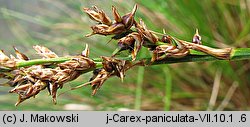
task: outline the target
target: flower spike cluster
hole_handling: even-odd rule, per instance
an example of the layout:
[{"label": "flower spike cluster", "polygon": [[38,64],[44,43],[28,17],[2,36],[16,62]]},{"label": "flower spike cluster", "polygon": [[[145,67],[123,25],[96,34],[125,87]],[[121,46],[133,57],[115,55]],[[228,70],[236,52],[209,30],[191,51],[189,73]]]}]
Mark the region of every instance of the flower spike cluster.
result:
[{"label": "flower spike cluster", "polygon": [[92,8],[83,8],[84,12],[86,12],[92,20],[97,21],[98,23],[97,25],[91,26],[91,29],[94,31],[90,34],[86,36],[90,36],[96,34],[106,35],[119,34],[130,29],[134,23],[134,16],[137,9],[137,5],[135,5],[133,11],[121,17],[120,15],[114,6],[112,8],[114,19],[113,23],[110,18],[101,10],[100,10],[95,6]]},{"label": "flower spike cluster", "polygon": [[[24,67],[12,70],[12,71],[1,73],[1,78],[5,78],[10,80],[6,83],[10,86],[14,86],[14,88],[8,92],[18,94],[18,100],[16,106],[27,99],[31,97],[35,97],[39,92],[47,88],[48,92],[52,97],[54,103],[56,103],[56,94],[58,89],[63,87],[63,85],[67,82],[75,79],[88,70],[93,70],[96,66],[93,60],[89,59],[87,54],[84,54],[76,56],[70,56],[71,60],[61,63],[57,64],[35,65],[28,67]],[[3,53],[3,51],[0,52],[0,65],[4,67],[15,67],[16,61],[25,61],[29,60],[27,56],[20,52],[14,47],[16,54],[17,58],[11,55],[11,59]],[[41,56],[45,59],[57,58],[58,56],[54,52],[43,46],[39,46],[37,45],[33,47],[37,52]],[[86,48],[84,52],[88,52],[88,48]]]},{"label": "flower spike cluster", "polygon": [[[85,36],[89,37],[89,36],[97,34],[106,36],[107,35],[112,35],[112,39],[117,40],[117,49],[113,52],[112,56],[101,56],[101,61],[95,61],[89,57],[89,49],[87,44],[84,51],[80,55],[68,56],[67,60],[59,62],[38,63],[27,66],[17,66],[22,62],[28,62],[32,61],[31,59],[14,47],[16,57],[12,55],[9,57],[0,49],[0,78],[4,78],[10,80],[6,83],[1,85],[8,85],[14,87],[14,88],[8,92],[18,94],[18,100],[16,106],[31,97],[35,97],[41,91],[47,88],[48,92],[52,97],[53,102],[56,103],[57,90],[65,85],[64,84],[75,79],[86,72],[93,71],[93,75],[88,82],[73,88],[71,90],[77,89],[87,85],[91,86],[93,96],[99,90],[107,79],[113,76],[120,78],[122,82],[126,71],[137,65],[145,66],[147,64],[143,59],[137,60],[137,55],[142,47],[146,47],[152,54],[151,63],[160,61],[164,59],[168,59],[169,57],[180,58],[190,55],[190,50],[196,50],[220,59],[229,59],[232,48],[218,49],[212,48],[202,45],[201,37],[199,34],[197,28],[191,42],[184,41],[169,35],[163,30],[163,34],[155,32],[147,28],[147,27],[141,18],[138,23],[135,19],[135,15],[138,7],[136,4],[132,10],[132,11],[122,16],[119,13],[116,8],[112,5],[113,22],[104,11],[99,9],[95,5],[91,8],[83,8],[84,12],[93,20],[98,24],[91,26],[92,33]],[[61,58],[46,47],[37,45],[33,47],[36,51],[42,58],[40,61]],[[124,50],[128,50],[131,54],[132,60],[125,60],[116,58],[117,55]]]},{"label": "flower spike cluster", "polygon": [[151,30],[149,30],[141,18],[138,23],[134,18],[137,8],[136,4],[131,12],[121,17],[117,11],[116,7],[112,7],[112,10],[115,21],[110,23],[111,20],[105,20],[110,19],[103,11],[99,11],[98,7],[88,8],[84,8],[84,11],[89,15],[91,19],[100,23],[91,27],[93,31],[92,34],[87,35],[87,36],[95,34],[104,35],[114,35],[111,39],[118,39],[118,44],[117,42],[118,47],[113,54],[113,56],[117,55],[120,51],[127,50],[131,52],[132,60],[135,61],[136,57],[142,46],[147,47],[152,53],[152,57],[151,62],[162,60],[170,57],[179,58],[189,55],[191,49],[203,52],[209,55],[222,59],[228,59],[228,55],[223,54],[228,54],[231,50],[231,48],[220,50],[222,49],[214,49],[206,46],[202,46],[201,37],[198,32],[198,29],[196,29],[196,32],[193,37],[192,42],[187,42],[176,38],[166,34],[167,33],[160,34]]},{"label": "flower spike cluster", "polygon": [[120,60],[115,58],[109,57],[103,57],[105,56],[101,57],[103,60],[102,65],[103,63],[103,67],[101,69],[97,69],[93,71],[93,76],[90,80],[92,89],[93,89],[92,95],[95,95],[97,91],[108,78],[112,76],[116,76],[119,77],[122,82],[125,76],[125,72],[133,66],[131,62],[124,60]]}]

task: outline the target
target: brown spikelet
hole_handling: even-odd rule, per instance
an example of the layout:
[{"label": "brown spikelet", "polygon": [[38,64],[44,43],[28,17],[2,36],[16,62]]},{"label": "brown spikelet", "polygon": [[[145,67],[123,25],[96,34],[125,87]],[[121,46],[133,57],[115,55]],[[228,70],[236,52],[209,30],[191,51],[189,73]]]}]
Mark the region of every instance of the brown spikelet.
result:
[{"label": "brown spikelet", "polygon": [[101,57],[103,60],[102,65],[103,63],[103,68],[94,70],[93,72],[93,76],[90,80],[92,89],[93,90],[92,95],[95,95],[98,90],[100,89],[103,84],[108,78],[112,76],[116,76],[119,77],[122,82],[125,76],[125,72],[133,66],[129,61],[121,60],[115,58],[109,57],[103,57],[105,56]]},{"label": "brown spikelet", "polygon": [[[122,16],[118,12],[116,8],[112,5],[112,10],[114,21],[111,20],[104,11],[99,9],[95,6],[91,8],[83,8],[83,11],[93,20],[98,23],[92,26],[91,25],[92,33],[85,36],[89,36],[97,34],[102,35],[113,35],[112,39],[117,41],[118,48],[113,53],[112,57],[101,56],[101,59],[94,60],[89,57],[89,48],[86,44],[85,50],[76,55],[58,58],[57,54],[46,47],[37,45],[33,47],[42,58],[37,60],[32,61],[24,54],[14,47],[16,57],[12,55],[9,57],[0,49],[0,77],[8,80],[7,82],[0,85],[8,85],[14,87],[14,88],[8,92],[18,94],[16,106],[28,99],[37,96],[40,92],[46,88],[51,96],[53,103],[56,104],[57,94],[58,90],[64,87],[65,83],[74,80],[83,74],[88,72],[93,71],[93,75],[90,80],[90,81],[71,89],[72,90],[80,88],[89,85],[92,89],[92,95],[95,95],[97,92],[103,85],[106,80],[113,76],[120,78],[122,82],[125,77],[125,72],[136,65],[141,65],[145,66],[151,63],[143,59],[137,61],[137,56],[144,45],[152,54],[151,62],[163,60],[172,57],[177,59],[189,55],[191,50],[196,50],[215,57],[219,59],[230,59],[230,54],[233,48],[217,49],[202,45],[201,38],[197,29],[193,37],[192,42],[187,42],[166,34],[165,30],[163,30],[163,34],[148,29],[148,28],[141,18],[137,23],[135,19],[135,14],[137,10],[137,5],[135,5],[132,10],[132,11]],[[131,55],[123,59],[116,58],[119,52],[124,50],[128,50]],[[61,59],[60,63],[56,60]]]},{"label": "brown spikelet", "polygon": [[[49,93],[52,97],[53,102],[56,104],[56,98],[58,89],[63,87],[66,82],[73,80],[80,76],[81,74],[94,69],[96,65],[92,60],[88,58],[90,52],[87,45],[86,48],[81,55],[74,56],[70,56],[68,61],[57,64],[53,64],[53,66],[47,65],[36,65],[25,67],[15,69],[8,72],[0,73],[0,78],[5,78],[9,80],[6,84],[10,86],[14,86],[14,88],[8,92],[18,94],[18,100],[16,106],[23,102],[31,97],[35,97],[41,91],[47,88]],[[10,63],[22,60],[28,60],[27,56],[23,54],[15,48],[14,49],[17,55],[17,59],[13,56],[10,58],[3,53],[3,51],[0,51],[0,66],[11,67]],[[47,59],[54,58],[59,57],[53,52],[47,48],[43,46],[36,45],[34,48],[40,56]],[[12,66],[14,67],[14,63]]]},{"label": "brown spikelet", "polygon": [[37,55],[38,54],[44,58],[57,58],[58,56],[53,52],[46,47],[37,45],[32,47],[37,51]]},{"label": "brown spikelet", "polygon": [[111,19],[106,15],[106,13],[101,10],[100,10],[95,6],[92,8],[83,8],[84,12],[93,20],[106,25],[111,25],[112,23]]}]

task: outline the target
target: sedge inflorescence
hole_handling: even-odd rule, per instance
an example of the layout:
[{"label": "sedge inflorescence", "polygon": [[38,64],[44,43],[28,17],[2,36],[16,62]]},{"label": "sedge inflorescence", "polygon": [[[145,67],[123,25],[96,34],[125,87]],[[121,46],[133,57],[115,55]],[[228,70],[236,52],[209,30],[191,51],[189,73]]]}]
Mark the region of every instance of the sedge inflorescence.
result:
[{"label": "sedge inflorescence", "polygon": [[[75,79],[88,70],[95,68],[95,62],[89,58],[85,54],[74,56],[69,56],[68,59],[70,60],[60,63],[53,63],[41,65],[34,65],[26,67],[17,68],[16,65],[19,62],[25,61],[29,61],[29,58],[24,54],[19,51],[15,47],[16,57],[12,55],[9,57],[3,53],[3,51],[0,52],[0,67],[7,67],[12,69],[4,71],[6,72],[1,72],[1,78],[5,78],[10,80],[5,84],[15,87],[8,92],[18,94],[18,100],[16,104],[17,105],[27,99],[31,97],[35,97],[41,90],[47,89],[49,93],[52,97],[54,103],[56,103],[56,94],[58,89],[63,87],[63,85],[67,82]],[[37,46],[39,45],[33,47],[37,52],[44,60],[54,58],[59,58],[56,54],[47,48],[43,46]]]},{"label": "sedge inflorescence", "polygon": [[113,22],[109,16],[103,11],[99,9],[95,6],[91,8],[83,8],[84,12],[88,14],[91,19],[97,22],[97,24],[92,26],[91,25],[92,33],[85,35],[88,37],[96,34],[103,35],[113,35],[112,39],[118,40],[117,42],[118,48],[113,54],[114,57],[120,52],[128,49],[131,53],[132,60],[135,61],[138,53],[143,46],[148,48],[152,53],[152,57],[151,62],[162,60],[169,57],[180,58],[190,54],[190,49],[197,50],[221,59],[228,59],[228,54],[231,50],[231,48],[220,50],[222,49],[215,49],[202,45],[201,37],[199,33],[197,28],[196,31],[191,42],[184,41],[169,35],[163,29],[163,34],[159,33],[149,30],[143,20],[141,19],[138,21],[135,20],[135,14],[138,7],[135,5],[131,12],[128,13],[121,17],[117,10],[113,5],[112,10],[114,20]]},{"label": "sedge inflorescence", "polygon": [[[177,58],[181,58],[190,54],[190,50],[196,50],[220,59],[228,59],[232,48],[220,49],[215,49],[202,45],[201,37],[197,29],[191,42],[184,41],[169,35],[163,29],[163,34],[149,30],[143,20],[135,21],[135,15],[138,7],[136,4],[130,12],[122,16],[121,16],[114,5],[112,8],[112,13],[114,18],[113,22],[111,19],[106,13],[95,6],[91,8],[83,8],[84,12],[93,20],[98,24],[91,26],[92,31],[93,32],[85,36],[89,37],[96,34],[103,35],[112,35],[112,39],[117,40],[117,49],[113,52],[112,56],[101,56],[101,67],[96,65],[99,61],[97,62],[90,58],[89,57],[89,49],[87,45],[85,49],[80,55],[70,56],[66,56],[67,60],[59,62],[37,63],[29,66],[21,67],[17,65],[25,61],[31,61],[27,56],[15,48],[14,49],[16,53],[16,58],[12,55],[9,57],[0,49],[0,78],[4,78],[9,80],[6,84],[15,88],[8,92],[18,94],[18,100],[16,104],[17,105],[31,97],[35,97],[42,90],[47,89],[52,98],[53,102],[56,103],[57,90],[65,85],[64,84],[75,79],[86,72],[93,71],[93,75],[88,82],[71,89],[72,90],[85,86],[90,85],[93,91],[91,95],[95,95],[96,93],[107,79],[113,76],[117,76],[123,81],[125,76],[125,72],[136,65],[140,65],[144,66],[145,64],[143,60],[137,60],[137,56],[142,47],[146,47],[152,54],[150,64],[156,61],[160,61],[170,57]],[[54,52],[43,46],[35,46],[33,47],[42,58],[40,61],[44,61],[52,59],[59,58]],[[116,58],[117,55],[124,50],[128,50],[131,54],[132,60],[127,60]]]}]

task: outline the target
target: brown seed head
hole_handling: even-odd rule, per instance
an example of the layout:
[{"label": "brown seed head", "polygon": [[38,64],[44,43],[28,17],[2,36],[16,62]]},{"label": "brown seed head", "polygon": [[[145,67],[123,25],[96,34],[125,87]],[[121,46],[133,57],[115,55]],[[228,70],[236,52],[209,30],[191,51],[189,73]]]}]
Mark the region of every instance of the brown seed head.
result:
[{"label": "brown seed head", "polygon": [[111,25],[112,23],[111,19],[101,10],[101,11],[95,6],[92,8],[83,8],[84,12],[88,14],[91,19],[103,24],[107,25]]}]

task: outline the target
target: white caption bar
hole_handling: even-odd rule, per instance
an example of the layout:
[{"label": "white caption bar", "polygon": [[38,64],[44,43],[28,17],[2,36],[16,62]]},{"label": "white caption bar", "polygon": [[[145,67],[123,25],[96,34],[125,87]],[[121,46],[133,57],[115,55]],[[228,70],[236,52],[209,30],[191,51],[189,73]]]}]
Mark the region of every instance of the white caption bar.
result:
[{"label": "white caption bar", "polygon": [[128,112],[97,111],[79,111],[81,112],[73,111],[24,111],[26,112],[18,111],[0,111],[0,127],[9,126],[37,126],[35,127],[44,126],[58,126],[62,127],[71,126],[78,127],[85,126],[118,127],[149,127],[153,126],[164,127],[169,126],[173,127],[176,126],[181,127],[193,126],[201,127],[199,126],[206,127],[217,126],[224,127],[233,126],[248,127],[250,124],[250,111],[195,111],[173,111],[169,112],[157,111]]}]

